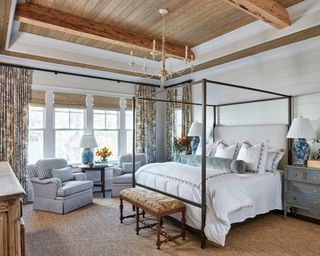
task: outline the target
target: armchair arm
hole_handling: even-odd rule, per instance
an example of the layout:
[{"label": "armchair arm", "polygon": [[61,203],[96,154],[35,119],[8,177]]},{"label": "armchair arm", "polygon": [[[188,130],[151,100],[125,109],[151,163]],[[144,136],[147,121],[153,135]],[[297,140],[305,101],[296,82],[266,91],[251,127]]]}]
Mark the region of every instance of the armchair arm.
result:
[{"label": "armchair arm", "polygon": [[123,174],[123,170],[120,168],[114,168],[113,171],[113,176],[115,176],[113,177],[120,176]]},{"label": "armchair arm", "polygon": [[62,184],[60,179],[56,178],[52,178],[40,180],[39,178],[31,178],[32,186],[33,184],[34,196],[36,197],[47,198],[51,199],[55,199],[57,196],[57,192],[60,187],[61,189]]},{"label": "armchair arm", "polygon": [[87,177],[85,173],[73,173],[73,180],[79,181],[83,181],[87,180]]}]

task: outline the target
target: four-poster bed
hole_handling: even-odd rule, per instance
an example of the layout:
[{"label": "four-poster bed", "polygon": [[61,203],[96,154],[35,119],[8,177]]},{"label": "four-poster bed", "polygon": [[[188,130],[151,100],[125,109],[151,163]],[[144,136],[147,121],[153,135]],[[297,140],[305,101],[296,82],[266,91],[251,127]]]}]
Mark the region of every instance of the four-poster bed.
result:
[{"label": "four-poster bed", "polygon": [[[164,91],[178,88],[189,85],[194,86],[201,85],[202,91],[202,103],[194,102],[172,101],[162,99],[148,98],[150,95],[145,95],[137,97],[133,97],[133,167],[135,166],[136,136],[135,138],[136,124],[136,118],[135,114],[136,110],[136,100],[143,100],[159,102],[177,103],[184,104],[188,104],[196,106],[201,106],[202,110],[202,138],[207,138],[207,108],[212,106],[214,115],[213,130],[213,136],[215,139],[215,134],[217,123],[217,113],[220,108],[227,106],[245,104],[260,102],[279,100],[287,99],[288,109],[288,122],[286,126],[290,126],[292,118],[292,97],[287,95],[282,94],[233,84],[203,79],[204,80],[194,82],[190,84],[182,83],[172,86],[165,86]],[[201,200],[191,200],[156,188],[136,181],[136,177],[135,168],[133,168],[133,173],[132,178],[133,187],[138,186],[152,190],[180,200],[192,206],[199,208],[201,211],[201,246],[205,248],[206,236],[205,232],[207,212],[207,169],[206,146],[202,146],[201,163]],[[249,91],[270,95],[274,97],[266,97],[253,100],[244,101],[228,102],[221,104],[208,104],[207,97],[207,88],[208,84],[212,84]],[[290,141],[285,138],[286,129],[281,132],[281,138],[275,138],[273,144],[277,144],[277,140],[284,141],[285,146],[290,160]],[[283,127],[273,126],[266,130],[267,134],[271,139],[274,135],[273,131],[278,128],[282,129]],[[257,137],[261,138],[261,133]],[[256,131],[256,128],[250,128]]]}]

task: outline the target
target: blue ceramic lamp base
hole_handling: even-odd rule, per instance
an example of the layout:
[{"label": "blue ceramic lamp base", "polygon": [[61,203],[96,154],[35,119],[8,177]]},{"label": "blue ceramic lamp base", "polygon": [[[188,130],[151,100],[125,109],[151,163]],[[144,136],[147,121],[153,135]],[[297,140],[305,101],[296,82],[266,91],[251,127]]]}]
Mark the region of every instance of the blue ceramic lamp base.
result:
[{"label": "blue ceramic lamp base", "polygon": [[193,137],[192,142],[191,140],[191,144],[192,154],[194,155],[196,154],[197,148],[200,142],[200,138],[198,137]]},{"label": "blue ceramic lamp base", "polygon": [[293,162],[294,165],[306,166],[307,165],[307,161],[309,157],[310,153],[310,147],[308,143],[307,144],[306,139],[297,139],[292,146]]},{"label": "blue ceramic lamp base", "polygon": [[90,148],[84,148],[83,152],[82,153],[82,163],[84,164],[88,164],[93,163],[94,159],[94,153],[92,149]]}]

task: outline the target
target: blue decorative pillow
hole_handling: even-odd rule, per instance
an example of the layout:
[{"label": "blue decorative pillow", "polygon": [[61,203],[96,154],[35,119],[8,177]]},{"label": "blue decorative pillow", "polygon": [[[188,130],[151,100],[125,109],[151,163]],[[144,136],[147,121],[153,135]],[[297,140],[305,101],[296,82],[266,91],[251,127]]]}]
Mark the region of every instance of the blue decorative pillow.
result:
[{"label": "blue decorative pillow", "polygon": [[56,169],[51,169],[51,174],[53,178],[59,178],[61,181],[62,182],[68,181],[73,179],[73,172],[71,167],[64,167],[66,168]]},{"label": "blue decorative pillow", "polygon": [[[123,172],[126,173],[132,173],[133,167],[133,163],[131,162],[123,162],[122,164]],[[141,161],[139,161],[135,163],[135,170],[138,170],[141,166]]]},{"label": "blue decorative pillow", "polygon": [[[206,162],[207,168],[212,168],[225,171],[237,173],[242,173],[246,172],[246,165],[244,161],[240,160],[235,160],[226,158],[212,157],[206,157]],[[197,155],[192,155],[189,159],[188,164],[195,166],[201,166],[201,156]]]}]

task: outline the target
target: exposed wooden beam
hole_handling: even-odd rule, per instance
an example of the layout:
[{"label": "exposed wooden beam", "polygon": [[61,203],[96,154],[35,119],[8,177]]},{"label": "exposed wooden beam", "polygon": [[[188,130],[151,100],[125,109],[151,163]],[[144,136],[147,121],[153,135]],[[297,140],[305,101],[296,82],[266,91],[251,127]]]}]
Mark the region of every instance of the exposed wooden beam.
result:
[{"label": "exposed wooden beam", "polygon": [[[15,18],[21,22],[51,29],[71,34],[105,42],[127,47],[131,49],[136,49],[148,51],[149,54],[152,49],[152,44],[153,38],[145,35],[139,34],[111,25],[97,22],[52,9],[29,3],[22,4],[18,4],[16,9]],[[166,45],[166,52],[170,57],[179,58],[184,58],[185,54],[185,46],[183,46],[167,42]],[[161,47],[160,40],[157,40],[156,52],[161,53]],[[188,58],[191,58],[192,51],[188,50]]]},{"label": "exposed wooden beam", "polygon": [[[320,36],[320,25],[312,27],[299,31],[295,33],[278,38],[264,43],[247,48],[230,54],[225,55],[220,57],[194,66],[194,72],[196,72],[217,66],[221,65],[244,58],[256,55],[257,54],[274,49],[295,43],[315,37]],[[185,76],[190,73],[190,69],[184,71]]]},{"label": "exposed wooden beam", "polygon": [[12,0],[3,0],[1,1],[0,2],[0,51],[5,48],[6,41],[7,37],[8,28],[10,12],[10,8],[12,4]]},{"label": "exposed wooden beam", "polygon": [[285,7],[273,0],[223,0],[255,17],[264,21],[270,24],[276,28],[281,29],[290,26],[291,22],[290,21],[289,15]]}]

